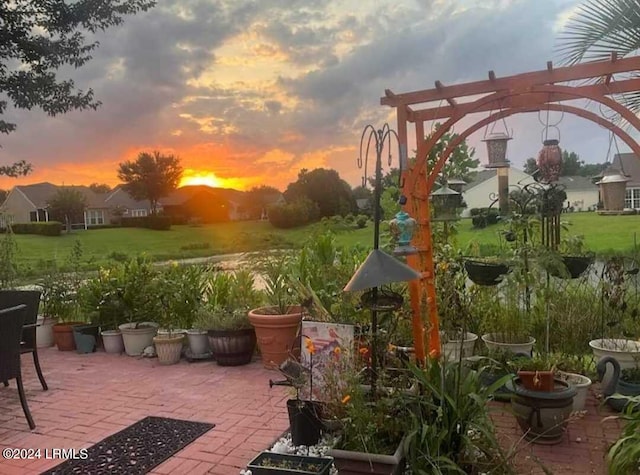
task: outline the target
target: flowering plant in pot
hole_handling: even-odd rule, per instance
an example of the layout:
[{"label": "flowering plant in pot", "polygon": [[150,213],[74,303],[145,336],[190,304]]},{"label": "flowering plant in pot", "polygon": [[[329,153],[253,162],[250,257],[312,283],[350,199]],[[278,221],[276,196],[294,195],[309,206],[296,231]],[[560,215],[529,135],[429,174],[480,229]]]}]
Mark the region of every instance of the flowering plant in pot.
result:
[{"label": "flowering plant in pot", "polygon": [[293,261],[291,255],[271,256],[262,262],[260,267],[261,275],[265,285],[265,298],[269,305],[250,310],[248,314],[250,322],[254,326],[264,366],[269,369],[275,369],[291,355],[299,354],[299,329],[303,313],[303,308],[299,303],[298,296],[291,284],[291,278],[294,272]]},{"label": "flowering plant in pot", "polygon": [[42,288],[42,310],[45,318],[50,318],[56,321],[53,327],[54,340],[59,351],[71,351],[76,349],[75,341],[73,337],[73,326],[84,323],[78,318],[78,309],[75,290],[68,276],[60,272],[55,267],[48,270],[40,284]]}]

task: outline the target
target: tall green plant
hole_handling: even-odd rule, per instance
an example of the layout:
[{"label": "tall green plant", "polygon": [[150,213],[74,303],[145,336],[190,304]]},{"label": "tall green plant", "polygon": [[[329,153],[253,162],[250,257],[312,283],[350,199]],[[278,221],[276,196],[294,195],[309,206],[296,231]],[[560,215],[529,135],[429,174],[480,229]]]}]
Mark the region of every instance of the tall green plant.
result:
[{"label": "tall green plant", "polygon": [[412,366],[412,371],[419,384],[424,390],[421,394],[410,399],[408,403],[412,410],[404,447],[407,455],[407,461],[414,474],[426,475],[441,474],[475,474],[479,473],[508,474],[515,473],[496,438],[489,412],[488,403],[494,393],[506,381],[506,377],[485,388],[481,383],[479,374],[473,371],[463,370],[460,365],[431,360],[425,369]]},{"label": "tall green plant", "polygon": [[640,396],[631,397],[619,396],[613,396],[627,399],[628,403],[622,416],[612,416],[621,419],[626,422],[619,438],[610,448],[607,455],[608,469],[609,473],[614,474],[630,474],[640,472]]}]

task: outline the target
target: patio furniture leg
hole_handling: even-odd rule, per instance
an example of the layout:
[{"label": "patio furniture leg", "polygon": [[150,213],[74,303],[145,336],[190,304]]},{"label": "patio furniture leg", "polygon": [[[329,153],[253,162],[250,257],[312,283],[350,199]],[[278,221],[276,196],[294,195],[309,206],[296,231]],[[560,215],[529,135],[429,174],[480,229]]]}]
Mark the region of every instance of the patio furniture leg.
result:
[{"label": "patio furniture leg", "polygon": [[38,354],[37,351],[32,351],[34,363],[36,369],[37,375],[44,391],[48,390],[48,387],[44,378],[39,362]]},{"label": "patio furniture leg", "polygon": [[27,402],[22,381],[21,375],[18,375],[16,379],[17,383],[20,400],[21,404],[31,430],[34,430],[36,426],[31,415]]}]

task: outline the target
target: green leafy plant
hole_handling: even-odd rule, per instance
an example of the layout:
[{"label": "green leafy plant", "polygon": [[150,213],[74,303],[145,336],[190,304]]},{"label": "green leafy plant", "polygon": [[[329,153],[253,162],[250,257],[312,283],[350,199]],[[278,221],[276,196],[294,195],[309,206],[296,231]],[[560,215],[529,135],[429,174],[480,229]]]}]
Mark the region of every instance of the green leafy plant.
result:
[{"label": "green leafy plant", "polygon": [[515,473],[496,438],[487,405],[496,390],[503,385],[509,376],[500,379],[488,387],[484,387],[477,372],[466,370],[457,364],[441,363],[437,360],[431,360],[425,369],[412,366],[411,370],[423,391],[419,396],[408,396],[407,405],[412,408],[410,420],[404,445],[408,464],[415,474],[477,474],[481,473],[504,474],[511,474]]},{"label": "green leafy plant", "polygon": [[209,330],[235,330],[252,328],[248,318],[248,310],[257,307],[262,303],[264,296],[262,291],[256,289],[253,275],[247,270],[238,270],[233,273],[215,272],[209,272],[205,280],[203,301],[198,310],[194,325],[197,328]]},{"label": "green leafy plant", "polygon": [[638,473],[640,470],[640,409],[640,396],[628,397],[619,395],[610,397],[625,399],[628,401],[625,408],[624,413],[620,416],[612,416],[604,419],[622,419],[625,423],[619,438],[610,448],[607,455],[608,469],[608,473],[615,474],[627,474]]},{"label": "green leafy plant", "polygon": [[205,286],[203,267],[191,265],[181,265],[173,263],[160,271],[154,280],[154,290],[159,301],[162,318],[161,324],[169,330],[177,328],[191,328],[196,315]]}]

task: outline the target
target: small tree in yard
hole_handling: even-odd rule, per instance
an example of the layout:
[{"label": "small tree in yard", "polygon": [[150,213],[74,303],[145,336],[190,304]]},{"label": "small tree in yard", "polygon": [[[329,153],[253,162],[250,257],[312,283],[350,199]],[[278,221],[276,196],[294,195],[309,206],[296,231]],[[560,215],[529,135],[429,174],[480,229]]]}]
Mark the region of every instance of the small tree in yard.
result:
[{"label": "small tree in yard", "polygon": [[141,152],[136,161],[127,161],[119,165],[118,177],[125,182],[124,189],[136,200],[149,200],[152,212],[155,216],[159,199],[166,196],[176,189],[182,176],[183,170],[179,158],[172,155],[162,155],[158,150],[151,153]]},{"label": "small tree in yard", "polygon": [[65,223],[67,233],[71,232],[71,226],[72,222],[78,220],[83,217],[86,206],[86,198],[78,189],[64,187],[58,190],[48,203],[48,214],[54,219]]}]

